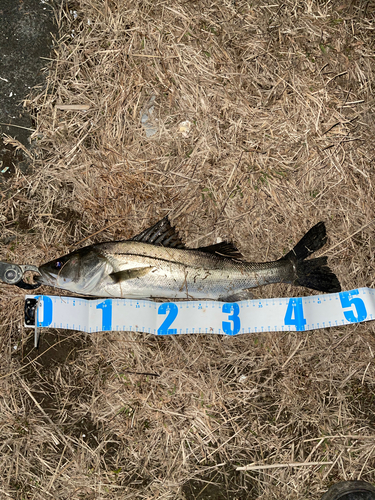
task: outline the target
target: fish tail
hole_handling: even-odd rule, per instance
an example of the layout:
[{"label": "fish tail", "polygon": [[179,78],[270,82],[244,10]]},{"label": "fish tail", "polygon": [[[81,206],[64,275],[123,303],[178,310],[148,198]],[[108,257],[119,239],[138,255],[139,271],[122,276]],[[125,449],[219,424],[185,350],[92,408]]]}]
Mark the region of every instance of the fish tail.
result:
[{"label": "fish tail", "polygon": [[294,278],[291,282],[295,285],[301,286],[320,291],[332,293],[341,291],[341,287],[338,279],[327,265],[327,257],[320,257],[309,260],[304,260],[313,253],[323,247],[327,240],[326,231],[324,222],[319,222],[307,232],[291,251],[286,254],[283,259],[288,260],[292,263],[294,271]]}]

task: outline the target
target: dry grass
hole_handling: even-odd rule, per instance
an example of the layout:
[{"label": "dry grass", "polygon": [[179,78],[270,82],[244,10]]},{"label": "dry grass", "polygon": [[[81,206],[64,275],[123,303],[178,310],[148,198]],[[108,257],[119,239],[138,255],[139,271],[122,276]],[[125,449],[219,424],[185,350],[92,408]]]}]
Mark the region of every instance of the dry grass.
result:
[{"label": "dry grass", "polygon": [[[89,242],[127,238],[169,213],[189,246],[215,242],[218,236],[234,241],[250,261],[277,258],[315,222],[326,220],[332,250],[325,249],[344,289],[374,285],[374,97],[374,2],[264,1],[77,0],[56,13],[63,34],[49,64],[47,87],[36,90],[27,102],[37,122],[32,174],[25,176],[18,171],[1,193],[2,260],[38,264],[71,250],[80,239]],[[2,307],[0,389],[0,497],[16,499],[171,499],[216,498],[241,499],[318,498],[333,481],[358,478],[375,482],[374,327],[372,323],[302,333],[246,335],[238,339],[195,335],[163,339],[134,333],[84,334],[44,331],[39,354],[32,349],[32,339],[21,323],[23,292],[1,285]],[[154,95],[156,134],[147,139],[139,117]],[[238,466],[283,464],[293,462],[332,462],[326,465],[235,471]],[[302,289],[274,286],[257,290],[258,297],[311,293]],[[179,123],[188,120],[193,124],[186,138],[179,131]]]}]

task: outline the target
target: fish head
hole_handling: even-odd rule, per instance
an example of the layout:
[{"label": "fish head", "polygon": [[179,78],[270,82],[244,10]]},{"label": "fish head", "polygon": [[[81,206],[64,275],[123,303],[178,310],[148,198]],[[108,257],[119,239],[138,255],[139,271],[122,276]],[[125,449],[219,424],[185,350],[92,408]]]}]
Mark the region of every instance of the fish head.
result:
[{"label": "fish head", "polygon": [[67,285],[72,282],[76,282],[79,277],[79,271],[81,258],[78,252],[76,252],[71,254],[63,256],[46,263],[39,267],[40,275],[35,278],[38,283],[46,285],[61,287],[61,285]]},{"label": "fish head", "polygon": [[87,247],[53,260],[44,264],[39,267],[40,275],[35,278],[38,283],[63,289],[78,293],[89,293],[91,288],[95,285],[102,275],[101,271],[104,260],[94,251],[91,248]]}]

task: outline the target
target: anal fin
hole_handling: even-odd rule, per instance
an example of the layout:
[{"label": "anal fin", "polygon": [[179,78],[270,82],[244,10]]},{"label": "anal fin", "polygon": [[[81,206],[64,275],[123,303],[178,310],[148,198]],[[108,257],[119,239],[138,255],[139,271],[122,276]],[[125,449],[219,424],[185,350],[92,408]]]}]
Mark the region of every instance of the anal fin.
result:
[{"label": "anal fin", "polygon": [[221,296],[220,295],[219,300],[223,302],[235,302],[247,300],[252,300],[254,297],[250,289],[246,289],[231,295],[225,296]]}]

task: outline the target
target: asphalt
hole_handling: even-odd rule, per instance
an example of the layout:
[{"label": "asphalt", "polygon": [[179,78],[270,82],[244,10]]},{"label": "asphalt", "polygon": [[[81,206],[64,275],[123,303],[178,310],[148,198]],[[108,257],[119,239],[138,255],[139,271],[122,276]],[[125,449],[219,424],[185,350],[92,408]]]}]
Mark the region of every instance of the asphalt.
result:
[{"label": "asphalt", "polygon": [[22,102],[29,94],[33,87],[45,84],[46,73],[44,69],[48,62],[45,58],[49,58],[52,47],[52,33],[57,35],[57,28],[54,22],[54,16],[51,3],[47,0],[0,0],[0,182],[14,173],[14,163],[26,173],[27,169],[27,160],[21,151],[16,152],[12,146],[5,146],[2,140],[3,132],[13,137],[29,148],[30,144],[29,138],[33,127],[33,121],[29,114],[23,107]]}]

